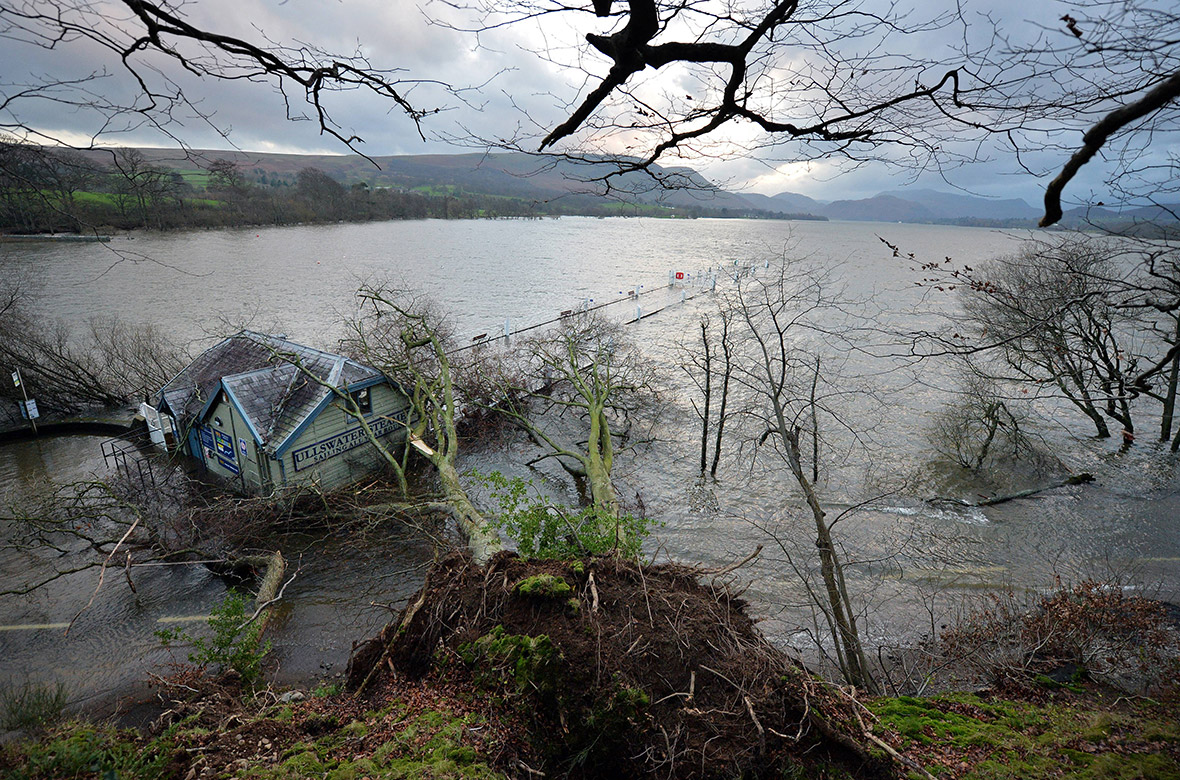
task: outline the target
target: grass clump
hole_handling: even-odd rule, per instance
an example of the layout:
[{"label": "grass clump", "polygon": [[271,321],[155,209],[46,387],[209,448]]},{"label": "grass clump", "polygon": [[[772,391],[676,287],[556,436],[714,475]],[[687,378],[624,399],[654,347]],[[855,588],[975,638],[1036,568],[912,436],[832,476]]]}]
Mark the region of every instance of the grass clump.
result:
[{"label": "grass clump", "polygon": [[66,686],[59,682],[52,685],[30,682],[18,687],[0,687],[0,730],[31,730],[45,726],[57,720],[68,702],[68,692]]},{"label": "grass clump", "polygon": [[41,778],[88,777],[153,780],[161,776],[171,757],[171,750],[161,741],[143,744],[135,732],[85,724],[73,724],[53,729],[42,740],[20,742],[0,748],[0,775],[10,780],[37,780]]}]

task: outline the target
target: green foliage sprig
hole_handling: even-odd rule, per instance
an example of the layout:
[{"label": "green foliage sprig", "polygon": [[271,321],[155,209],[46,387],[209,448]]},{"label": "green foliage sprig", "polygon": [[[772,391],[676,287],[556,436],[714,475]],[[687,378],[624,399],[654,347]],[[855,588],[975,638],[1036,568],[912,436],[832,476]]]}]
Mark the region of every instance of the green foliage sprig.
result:
[{"label": "green foliage sprig", "polygon": [[194,636],[181,629],[168,629],[156,631],[156,635],[166,648],[174,643],[187,643],[193,648],[188,657],[190,662],[205,668],[211,665],[224,669],[232,669],[240,675],[244,685],[251,687],[261,679],[262,664],[271,647],[270,641],[260,642],[261,627],[255,622],[248,620],[247,606],[249,599],[246,595],[231,589],[221,604],[212,610],[208,622],[213,634],[209,637]]},{"label": "green foliage sprig", "polygon": [[615,554],[628,558],[638,558],[644,541],[655,524],[652,520],[621,512],[617,517],[600,508],[588,507],[576,510],[556,504],[538,492],[531,482],[518,477],[510,479],[497,471],[486,474],[471,472],[472,476],[489,490],[499,505],[499,513],[489,521],[499,531],[505,534],[515,542],[519,553],[525,558],[566,560],[598,555]]}]

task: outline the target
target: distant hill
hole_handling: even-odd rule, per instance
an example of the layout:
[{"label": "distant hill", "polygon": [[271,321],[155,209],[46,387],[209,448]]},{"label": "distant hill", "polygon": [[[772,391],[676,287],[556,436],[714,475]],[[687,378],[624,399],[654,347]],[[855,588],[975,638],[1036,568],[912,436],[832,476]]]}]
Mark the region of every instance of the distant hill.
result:
[{"label": "distant hill", "polygon": [[742,197],[758,208],[773,212],[794,213],[803,213],[819,215],[823,207],[822,203],[807,196],[790,192],[784,192],[771,196],[754,193],[742,193]]},{"label": "distant hill", "polygon": [[856,200],[840,200],[826,205],[822,210],[823,215],[833,219],[863,221],[915,222],[929,222],[935,220],[935,215],[928,209],[920,204],[891,195],[883,194],[871,198]]},{"label": "distant hill", "polygon": [[928,189],[914,189],[909,188],[879,194],[896,197],[922,206],[938,219],[953,219],[970,218],[1004,220],[1013,219],[1027,220],[1039,218],[1040,212],[1022,199],[992,199],[956,193],[952,193]]},{"label": "distant hill", "polygon": [[[769,216],[766,210],[755,206],[740,195],[724,191],[691,169],[653,166],[651,176],[637,172],[611,178],[606,196],[601,181],[595,181],[613,169],[603,163],[579,163],[520,153],[387,156],[373,157],[371,162],[357,155],[298,155],[229,151],[197,150],[193,156],[206,164],[218,159],[232,160],[252,179],[270,184],[294,184],[300,170],[314,167],[347,186],[363,184],[369,187],[488,195],[516,198],[538,203],[556,203],[576,213],[580,204],[600,203],[604,200],[652,205],[687,210],[696,215]],[[179,169],[195,167],[192,161],[179,159],[176,151],[143,149],[145,156],[151,161]]]},{"label": "distant hill", "polygon": [[1162,204],[1149,206],[1114,209],[1099,205],[1079,207],[1066,210],[1059,224],[1066,229],[1097,229],[1145,238],[1168,238],[1174,240],[1180,237],[1180,204]]},{"label": "distant hill", "polygon": [[[199,177],[201,168],[218,159],[232,160],[252,181],[272,187],[294,186],[300,170],[316,167],[348,187],[356,185],[439,196],[488,196],[511,199],[536,213],[593,214],[661,213],[684,216],[764,217],[971,225],[995,227],[1034,227],[1042,212],[1020,198],[994,199],[912,186],[879,193],[871,197],[824,202],[791,191],[772,195],[726,192],[690,168],[652,166],[650,175],[638,172],[611,178],[606,196],[600,178],[612,169],[605,163],[591,161],[583,163],[521,153],[404,155],[374,157],[371,162],[357,155],[305,155],[203,150],[194,152],[195,162],[174,150],[140,149],[148,160]],[[1099,226],[1109,229],[1129,228],[1144,234],[1141,223],[1174,224],[1180,207],[1147,207],[1122,210],[1097,206],[1067,211],[1061,227]],[[109,161],[111,155],[95,152],[96,157]],[[635,203],[646,208],[637,212]]]},{"label": "distant hill", "polygon": [[935,190],[915,188],[883,192],[869,198],[836,201],[818,206],[816,212],[831,219],[865,221],[1001,226],[1032,226],[1040,214],[1022,199],[1010,199],[996,200]]}]

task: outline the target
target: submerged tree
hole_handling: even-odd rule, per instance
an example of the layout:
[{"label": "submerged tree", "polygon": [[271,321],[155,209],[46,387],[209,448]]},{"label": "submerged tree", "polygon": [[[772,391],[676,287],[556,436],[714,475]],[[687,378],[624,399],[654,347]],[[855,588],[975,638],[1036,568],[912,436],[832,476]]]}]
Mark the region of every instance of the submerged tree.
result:
[{"label": "submerged tree", "polygon": [[701,422],[700,455],[700,469],[702,476],[707,472],[715,479],[719,465],[726,423],[734,413],[730,405],[730,385],[733,374],[733,340],[730,330],[734,312],[723,305],[716,314],[721,327],[719,334],[710,315],[702,315],[699,321],[700,338],[699,343],[683,347],[683,359],[681,366],[700,393],[700,407],[693,398],[693,407]]},{"label": "submerged tree", "polygon": [[580,479],[584,479],[591,504],[612,518],[619,515],[619,500],[612,476],[616,456],[642,438],[636,429],[642,422],[640,416],[656,397],[654,368],[628,337],[623,328],[594,313],[567,316],[555,330],[525,340],[515,348],[516,366],[511,375],[502,374],[495,380],[501,389],[495,410],[511,418],[547,453],[538,459],[556,458],[565,470]]},{"label": "submerged tree", "polygon": [[[149,390],[163,385],[185,365],[185,352],[154,326],[130,322],[114,314],[91,317],[81,329],[39,314],[31,283],[27,279],[13,278],[0,283],[0,366],[8,373],[19,369],[30,395],[37,397],[41,409],[70,415],[88,406],[117,406],[146,395]],[[13,386],[6,382],[4,392],[10,395]]]},{"label": "submerged tree", "polygon": [[963,306],[977,344],[995,345],[990,351],[1000,365],[995,375],[1002,380],[1018,383],[1038,395],[1047,388],[1060,395],[1090,420],[1099,439],[1110,437],[1107,419],[1119,424],[1128,443],[1135,437],[1129,383],[1138,369],[1138,355],[1134,349],[1135,327],[1127,311],[1119,305],[1126,277],[1115,264],[1110,246],[1080,239],[1026,247],[1020,254],[994,259],[972,274],[971,283],[963,287]]},{"label": "submerged tree", "polygon": [[804,449],[808,436],[818,440],[818,418],[821,414],[846,427],[849,423],[834,404],[843,393],[867,394],[867,387],[816,389],[821,377],[815,358],[832,348],[832,340],[848,349],[855,328],[849,317],[849,303],[830,287],[830,280],[822,269],[786,260],[770,269],[764,279],[750,276],[740,279],[726,304],[732,309],[735,346],[734,381],[748,397],[748,418],[753,422],[760,451],[785,464],[810,513],[823,593],[813,593],[814,604],[822,612],[835,650],[836,662],[846,681],[859,687],[871,688],[873,684],[858,625],[858,612],[846,584],[840,549],[831,529],[836,521],[830,519],[817,490],[815,472],[807,468]]},{"label": "submerged tree", "polygon": [[934,414],[930,434],[931,442],[937,451],[963,468],[978,472],[990,458],[999,456],[1017,459],[1033,451],[1023,414],[1012,409],[1012,399],[1005,398],[996,381],[967,368],[963,372],[956,398]]}]

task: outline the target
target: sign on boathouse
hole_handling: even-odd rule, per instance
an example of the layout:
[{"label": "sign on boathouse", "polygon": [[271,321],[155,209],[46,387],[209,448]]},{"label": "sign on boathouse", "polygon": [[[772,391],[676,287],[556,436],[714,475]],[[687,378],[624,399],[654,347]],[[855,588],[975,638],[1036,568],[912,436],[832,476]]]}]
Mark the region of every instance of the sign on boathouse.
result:
[{"label": "sign on boathouse", "polygon": [[[369,442],[369,437],[361,426],[357,427],[325,440],[292,451],[295,470],[305,469],[361,446]],[[392,417],[378,419],[369,425],[370,433],[379,438],[404,430],[405,409]]]}]

